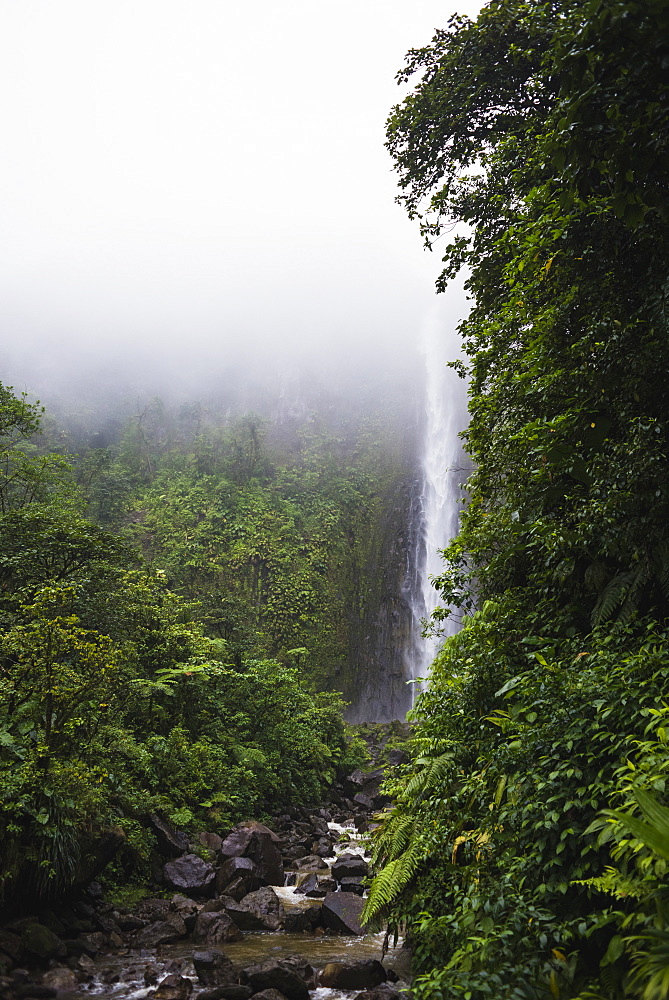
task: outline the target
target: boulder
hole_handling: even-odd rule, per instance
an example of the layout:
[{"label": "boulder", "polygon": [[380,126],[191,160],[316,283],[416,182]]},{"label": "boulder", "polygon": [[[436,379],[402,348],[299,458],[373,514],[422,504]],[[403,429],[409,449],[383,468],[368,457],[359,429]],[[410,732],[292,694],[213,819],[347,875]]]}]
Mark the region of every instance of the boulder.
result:
[{"label": "boulder", "polygon": [[263,824],[253,821],[248,821],[238,825],[221,844],[220,854],[222,858],[239,857],[247,857],[256,863],[258,877],[263,885],[283,885],[284,874],[282,857],[277,845],[280,841],[277,835]]},{"label": "boulder", "polygon": [[254,997],[258,1000],[287,1000],[284,994],[278,990],[273,988],[270,988],[254,994]]},{"label": "boulder", "polygon": [[366,810],[371,811],[375,808],[374,800],[368,795],[363,792],[359,792],[354,796],[353,801],[354,804]]},{"label": "boulder", "polygon": [[359,855],[344,853],[332,864],[332,875],[339,883],[344,878],[363,878],[367,876],[369,871],[369,866],[367,861]]},{"label": "boulder", "polygon": [[196,855],[190,854],[185,854],[180,857],[166,863],[163,869],[164,878],[169,887],[189,897],[208,897],[213,895],[215,887],[216,871],[213,866]]},{"label": "boulder", "polygon": [[360,923],[360,918],[364,905],[363,899],[354,893],[342,892],[331,892],[326,895],[322,905],[322,915],[323,923],[326,927],[344,934],[363,935],[365,932]]},{"label": "boulder", "polygon": [[189,978],[181,976],[179,973],[174,973],[167,976],[162,980],[153,994],[153,1000],[188,1000],[192,992],[193,986],[192,982]]},{"label": "boulder", "polygon": [[198,839],[201,845],[206,847],[214,853],[216,853],[220,851],[223,841],[222,839],[218,834],[210,832],[203,832],[199,834]]},{"label": "boulder", "polygon": [[321,905],[320,901],[307,906],[295,907],[286,908],[286,914],[284,918],[284,930],[289,933],[300,933],[306,931],[313,931],[319,923],[321,915]]},{"label": "boulder", "polygon": [[197,918],[193,932],[193,942],[212,945],[241,940],[243,935],[240,929],[226,911],[214,912],[207,912],[201,911]]},{"label": "boulder", "polygon": [[217,891],[224,892],[226,896],[230,897],[239,902],[248,894],[255,891],[261,887],[260,880],[257,876],[244,877],[240,876]]},{"label": "boulder", "polygon": [[57,996],[57,990],[53,987],[31,983],[25,983],[16,987],[10,995],[16,996],[20,1000],[48,1000]]},{"label": "boulder", "polygon": [[62,991],[76,991],[78,987],[77,979],[74,972],[68,967],[56,967],[45,973],[42,978],[42,985],[52,988],[59,992]]},{"label": "boulder", "polygon": [[328,892],[334,892],[336,889],[336,881],[328,876],[320,876],[315,873],[311,875],[296,888],[296,893],[305,895],[311,898],[324,898]]},{"label": "boulder", "polygon": [[233,965],[229,958],[221,951],[196,951],[191,958],[198,978],[203,985],[209,986],[232,985],[236,983],[237,976]]},{"label": "boulder", "polygon": [[342,892],[351,892],[360,896],[364,896],[365,887],[360,879],[353,878],[343,878],[340,883]]},{"label": "boulder", "polygon": [[320,986],[344,990],[366,989],[373,988],[385,982],[387,978],[386,970],[379,961],[371,959],[363,959],[358,961],[347,963],[334,962],[328,963],[320,973],[318,979]]},{"label": "boulder", "polygon": [[172,913],[169,920],[159,920],[147,925],[135,933],[132,940],[133,947],[149,949],[184,938],[188,932],[184,920],[177,914]]},{"label": "boulder", "polygon": [[62,939],[42,924],[35,922],[24,927],[21,936],[21,947],[23,952],[35,958],[47,961],[51,959],[64,959],[67,955],[67,949]]},{"label": "boulder", "polygon": [[255,862],[245,857],[233,857],[224,861],[218,869],[216,877],[216,889],[217,893],[227,892],[227,888],[230,884],[249,886],[244,894],[254,891],[260,887],[260,880]]},{"label": "boulder", "polygon": [[150,813],[147,818],[149,827],[155,836],[159,852],[167,857],[178,857],[188,851],[189,844],[187,834],[176,829],[167,818],[158,813]]},{"label": "boulder", "polygon": [[298,858],[294,862],[294,867],[299,870],[311,870],[315,871],[327,869],[329,867],[322,857],[313,854]]},{"label": "boulder", "polygon": [[284,959],[270,959],[262,963],[244,969],[244,977],[255,994],[268,990],[278,990],[288,1000],[309,1000],[309,989],[314,983],[314,972],[311,966],[300,956],[291,956]]},{"label": "boulder", "polygon": [[240,902],[236,902],[226,907],[227,912],[242,930],[279,930],[283,923],[284,912],[281,902],[271,887],[264,887],[245,896]]}]

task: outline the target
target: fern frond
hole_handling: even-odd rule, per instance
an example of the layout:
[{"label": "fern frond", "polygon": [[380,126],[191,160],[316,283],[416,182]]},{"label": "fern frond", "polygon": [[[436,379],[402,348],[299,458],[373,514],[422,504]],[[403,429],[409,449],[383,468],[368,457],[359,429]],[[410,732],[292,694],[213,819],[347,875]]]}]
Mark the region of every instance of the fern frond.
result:
[{"label": "fern frond", "polygon": [[363,923],[368,924],[380,917],[395,901],[413,877],[422,858],[421,844],[417,841],[413,841],[401,855],[388,863],[373,879],[369,894],[362,916]]}]

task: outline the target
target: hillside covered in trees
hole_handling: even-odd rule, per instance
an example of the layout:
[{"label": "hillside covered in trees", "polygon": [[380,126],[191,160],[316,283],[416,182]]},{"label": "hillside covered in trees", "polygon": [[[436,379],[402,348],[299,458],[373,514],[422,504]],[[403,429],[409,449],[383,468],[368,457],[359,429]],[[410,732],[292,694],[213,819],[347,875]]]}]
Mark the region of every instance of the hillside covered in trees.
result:
[{"label": "hillside covered in trees", "polygon": [[325,789],[359,762],[360,747],[347,732],[341,713],[403,713],[406,709],[401,630],[410,615],[401,598],[403,562],[397,548],[409,514],[415,430],[400,406],[385,409],[383,422],[365,402],[295,394],[284,410],[267,407],[264,416],[209,403],[148,402],[138,410],[76,414],[65,402],[57,416],[7,387],[0,388],[0,862],[4,905],[17,900],[54,899],[87,881],[107,856],[115,858],[103,877],[111,887],[146,879],[154,844],[145,818],[156,812],[184,829],[229,828],[235,821],[318,800]]},{"label": "hillside covered in trees", "polygon": [[[669,827],[667,730],[669,674],[669,468],[667,464],[669,240],[669,8],[657,0],[525,2],[492,0],[474,22],[457,16],[424,48],[409,52],[400,81],[419,80],[388,120],[388,145],[400,177],[401,200],[443,257],[442,286],[465,266],[474,307],[462,327],[466,356],[461,372],[469,378],[471,424],[465,440],[475,466],[459,537],[450,546],[439,585],[445,604],[467,610],[462,631],[447,642],[434,664],[431,686],[418,703],[414,762],[392,788],[398,801],[376,846],[381,871],[374,883],[367,916],[406,928],[414,948],[418,998],[629,998],[661,999],[669,995]],[[435,240],[449,233],[447,249]]]}]

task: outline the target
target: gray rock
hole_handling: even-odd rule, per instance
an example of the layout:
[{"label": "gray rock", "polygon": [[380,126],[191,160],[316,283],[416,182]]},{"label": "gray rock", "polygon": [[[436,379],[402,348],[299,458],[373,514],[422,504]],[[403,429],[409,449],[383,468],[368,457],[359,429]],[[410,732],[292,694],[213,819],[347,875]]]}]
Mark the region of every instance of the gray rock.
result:
[{"label": "gray rock", "polygon": [[23,952],[42,960],[63,959],[67,956],[67,949],[63,941],[55,934],[42,924],[36,922],[26,925],[21,934],[21,947]]},{"label": "gray rock", "polygon": [[366,860],[358,855],[347,854],[343,854],[332,864],[332,875],[339,883],[344,878],[363,878],[367,876],[369,871],[369,866]]},{"label": "gray rock", "polygon": [[187,935],[187,928],[185,922],[176,914],[169,914],[170,919],[155,921],[135,933],[132,944],[136,948],[153,948],[159,945],[179,940]]},{"label": "gray rock", "polygon": [[178,858],[166,863],[163,869],[163,873],[166,883],[173,889],[189,897],[208,897],[214,894],[216,875],[216,871],[213,866],[196,855],[186,854]]},{"label": "gray rock", "polygon": [[155,836],[159,851],[166,857],[177,857],[188,851],[189,844],[187,834],[182,831],[178,831],[167,818],[157,813],[150,813],[148,817],[148,824]]},{"label": "gray rock", "polygon": [[69,967],[57,967],[45,973],[42,978],[42,985],[52,988],[59,992],[62,991],[76,991],[78,984],[75,974]]},{"label": "gray rock", "polygon": [[311,966],[300,956],[291,956],[283,960],[270,959],[260,964],[244,969],[244,976],[248,983],[255,993],[268,990],[279,990],[287,1000],[309,1000],[309,987],[314,984],[314,972]]},{"label": "gray rock", "polygon": [[193,986],[192,982],[189,978],[184,977],[177,973],[174,973],[167,976],[161,981],[153,995],[153,1000],[188,1000],[192,992]]},{"label": "gray rock", "polygon": [[277,845],[281,841],[276,834],[264,825],[253,821],[248,821],[237,826],[221,845],[220,854],[222,858],[245,856],[256,863],[258,877],[263,885],[283,885],[283,861]]},{"label": "gray rock", "polygon": [[207,950],[195,952],[192,958],[196,973],[200,982],[207,986],[235,985],[237,977],[233,964],[224,952]]},{"label": "gray rock", "polygon": [[294,863],[294,867],[299,870],[313,870],[315,871],[327,869],[329,867],[322,857],[312,854],[296,859]]},{"label": "gray rock", "polygon": [[344,892],[328,893],[323,901],[322,910],[323,923],[326,927],[344,934],[363,935],[365,932],[360,923],[360,919],[364,904],[363,899],[356,894]]},{"label": "gray rock", "polygon": [[319,975],[319,984],[324,987],[347,990],[374,988],[387,980],[386,970],[379,961],[371,959],[363,959],[358,961],[347,963],[333,962],[326,965]]},{"label": "gray rock", "polygon": [[271,887],[264,887],[247,895],[239,902],[233,903],[226,908],[228,913],[242,930],[279,930],[283,924],[284,912],[281,902]]},{"label": "gray rock", "polygon": [[197,918],[193,932],[193,940],[197,943],[204,943],[210,945],[215,945],[227,942],[242,940],[243,936],[241,930],[226,911],[214,912],[207,912],[201,911]]}]

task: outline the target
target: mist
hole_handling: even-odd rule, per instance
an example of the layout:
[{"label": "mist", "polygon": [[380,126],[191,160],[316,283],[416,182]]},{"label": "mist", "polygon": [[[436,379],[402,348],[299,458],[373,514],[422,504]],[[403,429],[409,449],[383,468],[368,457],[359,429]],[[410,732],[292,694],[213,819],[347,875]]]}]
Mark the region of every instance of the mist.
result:
[{"label": "mist", "polygon": [[[263,378],[298,367],[345,381],[347,375],[411,370],[426,317],[433,311],[438,255],[424,253],[418,231],[393,201],[398,190],[384,143],[384,123],[392,105],[404,96],[393,80],[409,47],[425,44],[454,11],[475,13],[475,5],[368,0],[321,6],[301,0],[285,4],[122,0],[112,5],[69,0],[54,5],[28,0],[4,5],[0,18],[0,77],[5,97],[0,124],[8,153],[0,218],[5,237],[0,252],[0,379],[52,402],[60,395],[96,397],[109,391],[153,392],[169,388],[187,395],[206,384],[244,372]],[[445,336],[450,336],[466,305],[457,290],[440,310]]]}]

